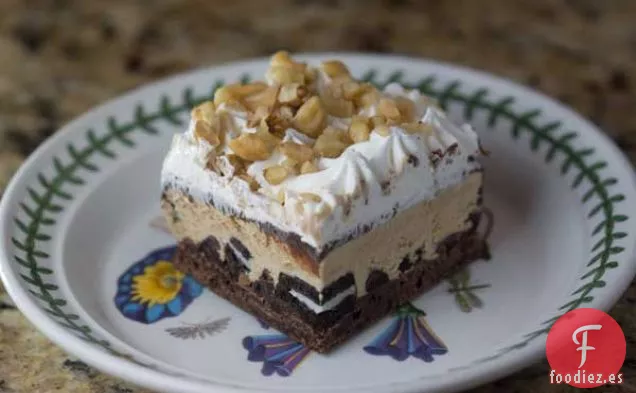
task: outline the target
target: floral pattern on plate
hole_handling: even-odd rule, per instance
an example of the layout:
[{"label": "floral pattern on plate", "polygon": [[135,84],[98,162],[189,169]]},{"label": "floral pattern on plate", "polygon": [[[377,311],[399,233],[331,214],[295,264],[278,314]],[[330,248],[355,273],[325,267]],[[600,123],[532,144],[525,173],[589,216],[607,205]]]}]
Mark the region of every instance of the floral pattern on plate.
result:
[{"label": "floral pattern on plate", "polygon": [[115,304],[124,317],[146,324],[151,324],[164,318],[180,315],[203,291],[203,287],[190,276],[178,271],[171,262],[176,249],[175,245],[152,251],[142,259],[134,264],[121,275],[117,283],[117,293],[114,298]]},{"label": "floral pattern on plate", "polygon": [[254,362],[264,362],[260,372],[266,376],[270,376],[275,373],[280,376],[287,377],[298,367],[311,351],[311,350],[300,343],[295,341],[283,334],[277,333],[272,334],[248,336],[242,340],[243,347],[248,351],[248,360]]},{"label": "floral pattern on plate", "polygon": [[374,355],[387,355],[398,361],[402,361],[406,359],[410,356],[420,359],[426,362],[432,362],[434,359],[434,355],[441,355],[447,353],[448,349],[441,339],[436,335],[428,324],[424,317],[426,313],[407,302],[399,308],[395,316],[388,327],[369,344],[363,348],[368,353]]}]

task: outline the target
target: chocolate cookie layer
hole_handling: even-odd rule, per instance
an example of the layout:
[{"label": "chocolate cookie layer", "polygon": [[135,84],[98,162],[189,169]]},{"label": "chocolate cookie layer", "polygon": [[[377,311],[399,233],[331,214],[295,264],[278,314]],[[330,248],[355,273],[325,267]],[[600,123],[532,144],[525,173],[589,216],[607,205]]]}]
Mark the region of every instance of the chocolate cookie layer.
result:
[{"label": "chocolate cookie layer", "polygon": [[467,263],[489,255],[485,242],[474,226],[469,230],[449,236],[438,247],[436,259],[424,260],[422,251],[403,256],[403,260],[409,263],[402,263],[399,276],[391,280],[381,271],[371,272],[366,283],[367,294],[357,298],[353,295],[348,296],[333,309],[317,314],[289,293],[290,288],[295,287],[293,279],[280,278],[277,286],[265,272],[260,280],[250,281],[245,273],[245,268],[234,251],[227,246],[223,251],[219,242],[212,235],[198,244],[187,238],[179,243],[174,262],[177,268],[190,274],[215,293],[314,350],[325,353],[394,310],[403,303],[416,297]]}]

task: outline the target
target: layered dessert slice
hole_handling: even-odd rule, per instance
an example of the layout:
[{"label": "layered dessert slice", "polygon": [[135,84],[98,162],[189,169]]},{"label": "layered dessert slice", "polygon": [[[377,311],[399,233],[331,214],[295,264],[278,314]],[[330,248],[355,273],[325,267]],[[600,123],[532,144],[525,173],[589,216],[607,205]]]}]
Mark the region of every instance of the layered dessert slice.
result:
[{"label": "layered dessert slice", "polygon": [[177,268],[190,274],[215,293],[313,349],[323,353],[420,294],[464,264],[487,254],[486,244],[477,230],[481,209],[482,170],[478,161],[481,151],[476,133],[468,126],[455,126],[433,100],[393,83],[382,90],[354,78],[343,63],[329,60],[315,66],[293,61],[285,51],[274,55],[264,81],[218,88],[213,100],[194,108],[187,132],[175,136],[162,170],[162,210],[179,242],[175,262]]}]

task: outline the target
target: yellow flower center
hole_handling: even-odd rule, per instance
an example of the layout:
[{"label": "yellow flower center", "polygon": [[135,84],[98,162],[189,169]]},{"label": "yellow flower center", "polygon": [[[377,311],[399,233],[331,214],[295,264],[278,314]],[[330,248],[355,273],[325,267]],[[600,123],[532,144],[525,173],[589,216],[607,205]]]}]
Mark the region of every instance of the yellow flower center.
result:
[{"label": "yellow flower center", "polygon": [[132,299],[141,303],[147,303],[150,308],[156,304],[166,304],[175,298],[181,289],[184,274],[175,269],[171,262],[162,260],[153,265],[147,266],[142,274],[133,278],[133,295]]}]

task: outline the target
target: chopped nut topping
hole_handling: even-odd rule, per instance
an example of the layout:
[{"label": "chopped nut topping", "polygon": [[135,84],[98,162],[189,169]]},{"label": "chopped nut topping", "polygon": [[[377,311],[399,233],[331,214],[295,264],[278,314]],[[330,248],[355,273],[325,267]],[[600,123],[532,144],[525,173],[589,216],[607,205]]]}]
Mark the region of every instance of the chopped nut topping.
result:
[{"label": "chopped nut topping", "polygon": [[347,81],[342,84],[343,97],[348,100],[356,100],[360,98],[364,94],[366,90],[364,86],[358,82],[352,81]]},{"label": "chopped nut topping", "polygon": [[290,159],[286,159],[282,161],[281,165],[288,169],[290,173],[290,174],[297,175],[299,172],[300,166],[298,162],[294,160]]},{"label": "chopped nut topping", "polygon": [[303,200],[312,202],[319,203],[323,200],[322,199],[319,195],[311,193],[300,193],[299,196]]},{"label": "chopped nut topping", "polygon": [[206,101],[193,109],[191,115],[193,119],[199,121],[199,120],[204,121],[209,123],[213,123],[214,119],[216,116],[216,109],[213,101]]},{"label": "chopped nut topping", "polygon": [[376,127],[382,125],[386,125],[387,123],[386,118],[385,118],[382,116],[374,116],[370,119],[373,127]]},{"label": "chopped nut topping", "polygon": [[245,162],[238,156],[234,154],[227,154],[226,157],[229,163],[233,166],[236,173],[243,172],[246,170]]},{"label": "chopped nut topping", "polygon": [[324,130],[323,134],[318,137],[314,146],[314,150],[321,156],[331,158],[337,158],[352,142],[347,133],[341,130],[336,129],[332,127],[328,127]]},{"label": "chopped nut topping", "polygon": [[300,106],[304,101],[307,96],[308,92],[307,88],[297,83],[282,85],[278,95],[278,100],[280,103],[287,104],[291,106],[296,107]]},{"label": "chopped nut topping", "polygon": [[314,156],[314,152],[311,147],[301,144],[289,141],[281,144],[280,147],[283,154],[287,157],[297,162],[303,162],[311,160]]},{"label": "chopped nut topping", "polygon": [[374,105],[379,101],[381,96],[379,91],[376,88],[369,84],[365,84],[367,85],[363,85],[363,90],[360,94],[356,101],[357,107],[362,108],[368,108]]},{"label": "chopped nut topping", "polygon": [[197,140],[203,139],[212,146],[215,147],[219,146],[223,142],[224,136],[223,129],[220,118],[216,114],[214,105],[210,100],[193,109],[192,113],[192,117],[195,121],[194,131],[194,135]]},{"label": "chopped nut topping", "polygon": [[328,113],[334,116],[344,118],[349,117],[353,114],[354,110],[354,103],[345,99],[336,99],[328,96],[324,96],[323,99],[324,106]]},{"label": "chopped nut topping", "polygon": [[261,82],[251,82],[253,83],[241,84],[235,84],[227,85],[233,95],[239,98],[241,98],[262,92],[268,88],[268,84]]},{"label": "chopped nut topping", "polygon": [[252,177],[248,175],[243,173],[244,174],[239,174],[238,177],[246,182],[249,186],[251,191],[257,191],[260,187],[260,186],[256,180]]},{"label": "chopped nut topping", "polygon": [[341,61],[335,60],[329,60],[331,61],[326,61],[321,64],[321,69],[331,78],[335,78],[345,76],[350,76],[350,73],[347,67]]},{"label": "chopped nut topping", "polygon": [[194,134],[197,139],[203,139],[207,141],[210,145],[216,147],[221,143],[218,130],[214,129],[212,125],[204,121],[197,121],[195,124]]},{"label": "chopped nut topping", "polygon": [[286,51],[280,51],[272,56],[270,63],[270,67],[266,73],[266,78],[271,81],[277,84],[282,85],[296,83],[301,84],[305,84],[306,70],[307,68],[305,64],[294,62]]},{"label": "chopped nut topping", "polygon": [[348,100],[344,97],[343,84],[339,83],[333,83],[335,84],[328,85],[321,93],[320,97],[327,112],[331,115],[344,118],[352,116],[355,108],[353,102]]},{"label": "chopped nut topping", "polygon": [[264,106],[260,106],[253,112],[248,114],[247,127],[255,127],[259,125],[262,121],[268,119],[270,115],[269,109]]},{"label": "chopped nut topping", "polygon": [[285,167],[280,165],[269,167],[264,170],[264,177],[269,183],[273,185],[277,185],[283,182],[290,174],[289,170]]},{"label": "chopped nut topping", "polygon": [[278,51],[271,57],[270,64],[272,66],[292,66],[296,63],[291,59],[291,57],[287,51]]},{"label": "chopped nut topping", "polygon": [[287,106],[279,106],[266,118],[266,122],[270,130],[273,134],[278,136],[282,138],[287,128],[290,128],[292,125],[294,114],[291,108]]},{"label": "chopped nut topping", "polygon": [[276,194],[275,198],[280,204],[284,204],[285,202],[285,193],[283,189],[279,189],[277,193]]},{"label": "chopped nut topping", "polygon": [[222,86],[215,91],[214,96],[214,105],[217,107],[224,103],[226,103],[232,101],[236,101],[236,99],[232,93],[231,88],[231,86]]},{"label": "chopped nut topping", "polygon": [[310,161],[306,161],[301,165],[300,172],[302,174],[310,173],[314,173],[319,171],[319,169],[314,163]]},{"label": "chopped nut topping", "polygon": [[273,66],[268,69],[266,75],[267,79],[281,85],[295,83],[304,84],[305,80],[305,76],[304,71],[292,68],[285,66]]},{"label": "chopped nut topping", "polygon": [[327,115],[319,98],[315,96],[311,98],[300,107],[293,120],[293,124],[298,130],[307,135],[315,138],[325,126],[327,118]]},{"label": "chopped nut topping", "polygon": [[309,86],[313,85],[317,78],[317,73],[316,69],[308,67],[306,67],[305,70],[305,82],[307,86]]},{"label": "chopped nut topping", "polygon": [[230,140],[228,144],[231,150],[241,158],[248,161],[255,161],[264,160],[270,157],[273,147],[267,143],[264,139],[254,134],[243,134],[237,138]]},{"label": "chopped nut topping", "polygon": [[390,128],[386,125],[377,125],[373,130],[373,132],[375,132],[382,136],[389,136],[390,132]]},{"label": "chopped nut topping", "polygon": [[281,139],[269,131],[269,127],[266,120],[262,119],[257,129],[255,135],[265,142],[270,150],[273,150],[281,141]]},{"label": "chopped nut topping", "polygon": [[[294,61],[286,51],[280,51],[273,55],[266,73],[267,82],[257,82],[242,84],[230,84],[217,89],[213,100],[205,102],[193,109],[191,115],[194,122],[194,136],[199,142],[204,140],[215,149],[209,156],[208,168],[225,176],[235,176],[247,182],[252,190],[257,190],[284,204],[285,194],[281,189],[273,193],[269,187],[261,188],[257,181],[247,174],[247,168],[252,162],[267,160],[276,150],[282,155],[280,163],[266,168],[262,175],[270,185],[279,185],[292,176],[319,172],[320,157],[337,158],[352,144],[369,141],[372,131],[382,136],[390,136],[392,127],[397,126],[412,134],[418,133],[431,134],[431,126],[417,121],[417,108],[424,102],[431,101],[426,97],[413,101],[405,96],[394,97],[381,91],[372,84],[354,79],[346,65],[337,60],[324,61],[318,68],[309,67],[303,63]],[[282,142],[289,128],[294,129],[311,138],[310,142],[299,143],[291,141]],[[322,201],[317,194],[300,194],[301,199],[317,202]],[[376,115],[368,117],[371,112]],[[329,214],[328,205],[325,212]]]},{"label": "chopped nut topping", "polygon": [[276,99],[278,95],[278,87],[272,86],[273,87],[268,87],[262,90],[251,93],[244,96],[242,101],[249,111],[256,111],[260,107],[264,107],[269,110],[273,109],[273,108],[276,103]]},{"label": "chopped nut topping", "polygon": [[400,113],[402,121],[409,122],[413,120],[415,115],[415,106],[413,102],[409,99],[404,97],[396,97],[395,100],[396,105]]},{"label": "chopped nut topping", "polygon": [[388,99],[381,99],[378,106],[378,109],[381,115],[385,117],[389,122],[395,122],[399,121],[401,117],[400,112],[397,106],[395,101]]},{"label": "chopped nut topping", "polygon": [[352,122],[349,128],[349,136],[353,141],[355,143],[366,141],[369,139],[370,129],[368,122],[368,119],[360,118],[355,118]]},{"label": "chopped nut topping", "polygon": [[215,92],[214,103],[217,107],[223,104],[233,107],[240,110],[245,108],[251,112],[255,111],[258,107],[264,107],[270,109],[275,105],[278,92],[278,88],[274,86],[269,86],[261,81],[243,85],[235,84],[224,86],[220,88]]}]

